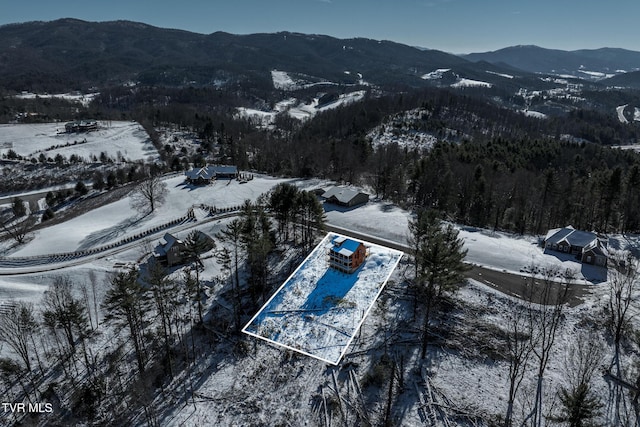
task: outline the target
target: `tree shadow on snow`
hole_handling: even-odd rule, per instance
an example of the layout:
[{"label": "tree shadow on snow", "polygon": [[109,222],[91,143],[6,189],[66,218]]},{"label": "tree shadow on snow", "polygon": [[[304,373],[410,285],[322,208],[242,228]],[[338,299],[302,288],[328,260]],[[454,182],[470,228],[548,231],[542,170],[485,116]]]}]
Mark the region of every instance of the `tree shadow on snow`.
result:
[{"label": "tree shadow on snow", "polygon": [[[594,284],[602,283],[607,280],[607,268],[583,263],[580,260],[576,255],[562,252],[545,249],[543,253],[546,255],[552,256],[563,262],[573,262],[581,264],[580,274],[584,277],[585,280]],[[563,275],[563,271],[558,271],[559,275]]]},{"label": "tree shadow on snow", "polygon": [[358,280],[358,272],[361,267],[352,274],[343,273],[332,268],[327,269],[325,273],[318,281],[315,288],[309,295],[302,307],[303,310],[313,311],[315,315],[320,316],[345,303],[344,299],[347,294],[353,287]]},{"label": "tree shadow on snow", "polygon": [[112,241],[121,236],[126,236],[130,227],[141,225],[151,214],[147,213],[145,215],[130,217],[111,227],[96,231],[86,236],[80,243],[78,250],[84,250]]}]

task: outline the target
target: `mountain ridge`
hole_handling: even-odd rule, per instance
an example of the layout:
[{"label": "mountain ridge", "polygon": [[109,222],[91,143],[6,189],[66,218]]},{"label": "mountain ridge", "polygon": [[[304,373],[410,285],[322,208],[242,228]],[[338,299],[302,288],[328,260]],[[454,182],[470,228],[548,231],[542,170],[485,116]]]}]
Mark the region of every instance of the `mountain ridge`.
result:
[{"label": "mountain ridge", "polygon": [[545,48],[534,45],[516,45],[493,51],[461,55],[466,59],[476,62],[482,60],[494,63],[503,63],[525,71],[536,73],[566,73],[576,76],[582,71],[587,71],[608,74],[618,74],[633,71],[640,69],[640,52],[619,48],[582,49],[570,51]]}]

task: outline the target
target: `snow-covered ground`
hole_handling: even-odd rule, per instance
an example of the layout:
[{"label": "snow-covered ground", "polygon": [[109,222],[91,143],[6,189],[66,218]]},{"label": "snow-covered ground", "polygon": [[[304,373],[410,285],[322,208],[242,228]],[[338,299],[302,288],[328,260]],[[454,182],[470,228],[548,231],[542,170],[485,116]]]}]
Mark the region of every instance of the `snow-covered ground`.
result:
[{"label": "snow-covered ground", "polygon": [[[403,270],[408,266],[402,264],[393,272],[387,286],[365,319],[359,335],[349,344],[345,358],[351,367],[327,368],[327,364],[313,358],[293,356],[289,352],[250,338],[232,344],[225,338],[211,344],[211,351],[200,355],[188,375],[193,375],[194,394],[187,400],[159,396],[158,407],[171,413],[161,421],[165,425],[322,425],[323,414],[317,398],[332,398],[336,386],[344,399],[352,397],[347,379],[352,371],[362,383],[383,351],[402,355],[406,386],[393,405],[392,418],[397,425],[422,426],[419,414],[423,408],[415,392],[425,388],[416,376],[419,366],[425,365],[433,387],[441,391],[457,406],[471,413],[483,414],[493,420],[505,413],[509,363],[499,357],[493,357],[489,351],[504,352],[496,331],[505,329],[517,301],[473,280],[462,286],[456,296],[459,321],[450,338],[474,336],[478,341],[465,341],[469,346],[458,351],[438,346],[430,347],[427,361],[419,359],[415,321],[398,327],[397,318],[411,319],[411,303],[403,287]],[[141,219],[125,199],[37,233],[32,241],[15,253],[32,254],[75,249],[91,240],[135,232],[184,214],[191,205],[201,203],[222,207],[240,203],[245,199],[253,199],[283,180],[262,176],[244,184],[221,181],[209,187],[184,187],[180,176],[168,178],[169,198],[153,215]],[[540,266],[581,267],[574,261],[543,253],[534,236],[521,236],[467,227],[458,228],[468,250],[467,261],[497,269],[517,272],[533,263]],[[86,283],[91,274],[97,276],[99,299],[108,287],[109,275],[136,262],[149,248],[136,247],[83,265],[52,272],[0,277],[0,306],[10,299],[38,303],[42,294],[56,277],[64,275],[77,284]],[[606,282],[592,286],[592,293],[577,307],[566,307],[544,380],[545,411],[557,400],[557,385],[566,384],[566,354],[585,324],[601,326],[609,290]],[[328,223],[406,244],[409,212],[382,201],[373,201],[358,208],[344,209],[326,205]],[[301,307],[308,301],[324,302],[324,295],[310,298],[317,283],[310,278],[304,291],[304,280],[297,280],[285,286],[291,293],[289,303]],[[533,366],[525,377],[515,405],[519,420],[529,404],[536,382]],[[207,282],[207,292],[210,297],[221,291],[211,279],[220,275],[220,267],[212,257],[206,257],[201,275]],[[362,385],[369,413],[376,417],[385,411],[379,407],[384,400],[373,386]],[[617,249],[640,248],[637,236],[610,236],[609,245]],[[207,234],[213,235],[225,226],[227,219],[195,225]],[[607,383],[601,374],[596,374],[593,389],[605,399],[608,394]],[[288,180],[304,189],[326,185],[322,180]],[[289,321],[289,325],[311,323],[303,315],[278,318]],[[112,339],[113,330],[103,322],[98,340]],[[359,301],[346,292],[341,302],[346,306]],[[345,317],[340,322],[357,325],[362,316]],[[348,336],[326,327],[335,337],[346,340]],[[602,357],[603,366],[611,360],[611,353],[606,350]],[[342,414],[335,408],[330,415],[337,423]],[[293,276],[305,270],[311,256]],[[390,255],[383,252],[376,259],[387,260]],[[102,350],[96,344],[91,351],[99,355]],[[597,338],[608,348],[601,332]],[[218,308],[208,299],[208,309]],[[333,317],[325,322],[335,326]],[[3,346],[2,356],[9,351]]]},{"label": "snow-covered ground", "polygon": [[291,117],[300,120],[305,120],[311,118],[321,112],[337,108],[341,106],[360,101],[366,96],[366,91],[362,90],[340,95],[338,99],[326,104],[320,105],[318,97],[314,98],[311,102],[307,103],[301,102],[294,98],[289,98],[279,102],[274,106],[273,110],[267,111],[258,110],[244,107],[237,107],[238,116],[247,118],[257,125],[263,127],[267,127],[273,124],[276,116],[281,113],[285,112]]},{"label": "snow-covered ground", "polygon": [[271,72],[273,85],[277,89],[285,91],[292,91],[309,88],[317,86],[333,86],[337,84],[329,81],[309,81],[299,78],[295,80],[285,71],[273,70]]},{"label": "snow-covered ground", "polygon": [[221,208],[241,205],[247,199],[254,201],[263,193],[267,192],[278,183],[286,180],[259,176],[246,183],[241,183],[235,180],[220,180],[209,186],[191,186],[185,184],[183,174],[165,179],[168,191],[166,202],[162,204],[151,214],[141,213],[132,207],[130,196],[91,211],[60,224],[42,229],[34,233],[34,238],[28,243],[13,251],[10,256],[19,257],[84,250],[117,241],[126,236],[135,234],[163,224],[185,215],[191,206],[201,204]]},{"label": "snow-covered ground", "polygon": [[366,137],[370,138],[374,147],[392,144],[394,143],[403,148],[425,150],[430,150],[437,141],[438,143],[438,138],[430,133],[408,129],[398,128],[392,125],[382,124],[368,133]]},{"label": "snow-covered ground", "polygon": [[624,111],[628,105],[629,104],[624,104],[626,105],[618,106],[616,109],[618,120],[622,123],[628,123],[628,119],[624,116]]},{"label": "snow-covered ground", "polygon": [[94,156],[99,157],[103,152],[109,157],[116,159],[120,158],[133,161],[138,160],[156,160],[159,155],[145,130],[137,122],[119,121],[99,122],[99,130],[86,133],[64,133],[66,123],[22,124],[6,124],[0,125],[0,155],[6,154],[11,150],[24,157],[38,158],[40,154],[44,154],[47,158],[54,158],[58,153],[68,158],[73,154],[87,160]]},{"label": "snow-covered ground", "polygon": [[526,109],[521,111],[526,115],[526,116],[541,119],[546,119],[548,116],[545,114],[537,111]]},{"label": "snow-covered ground", "polygon": [[490,83],[482,81],[475,80],[464,78],[459,78],[457,82],[450,85],[453,88],[476,87],[480,87],[491,88],[493,85]]},{"label": "snow-covered ground", "polygon": [[354,273],[346,274],[329,267],[326,257],[334,239],[340,235],[328,233],[307,258],[244,328],[244,332],[254,336],[319,359],[331,364],[337,365],[348,347],[402,256],[402,252],[363,241],[368,252],[364,262]]},{"label": "snow-covered ground", "polygon": [[509,79],[514,79],[514,76],[512,75],[500,73],[495,72],[491,71],[486,71],[487,73],[495,75]]},{"label": "snow-covered ground", "polygon": [[427,80],[432,80],[441,79],[445,73],[450,71],[450,69],[446,68],[448,69],[438,69],[434,71],[425,74],[421,76],[422,79]]},{"label": "snow-covered ground", "polygon": [[52,98],[57,99],[63,99],[68,101],[80,103],[86,108],[100,93],[91,93],[85,94],[77,93],[55,94],[36,94],[28,92],[24,92],[15,96],[19,99],[34,99],[39,98],[44,99],[48,99]]}]

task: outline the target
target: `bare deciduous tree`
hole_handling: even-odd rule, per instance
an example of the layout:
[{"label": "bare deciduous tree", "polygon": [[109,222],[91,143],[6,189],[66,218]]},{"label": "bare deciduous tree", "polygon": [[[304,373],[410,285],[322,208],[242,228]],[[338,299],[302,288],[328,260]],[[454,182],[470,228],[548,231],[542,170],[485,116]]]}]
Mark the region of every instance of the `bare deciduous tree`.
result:
[{"label": "bare deciduous tree", "polygon": [[529,364],[533,350],[533,325],[531,317],[531,312],[524,305],[518,304],[513,308],[507,321],[507,325],[508,329],[505,337],[506,341],[506,357],[509,364],[508,380],[509,384],[507,408],[504,424],[507,427],[513,426],[513,415],[515,399]]},{"label": "bare deciduous tree", "polygon": [[611,276],[610,282],[610,296],[608,304],[609,316],[609,322],[614,345],[614,355],[609,370],[616,368],[616,375],[621,376],[620,357],[620,346],[630,319],[630,310],[634,295],[638,289],[638,273],[639,263],[630,256],[626,256],[623,263],[620,259],[615,263],[619,264],[609,271]]},{"label": "bare deciduous tree", "polygon": [[30,358],[33,336],[38,330],[39,326],[34,314],[34,309],[32,304],[22,302],[18,302],[17,304],[8,308],[7,310],[0,312],[0,341],[5,343],[18,354],[24,363],[28,372],[32,370]]},{"label": "bare deciduous tree", "polygon": [[555,269],[544,269],[541,278],[531,277],[529,284],[529,292],[528,299],[532,302],[537,302],[536,306],[531,303],[528,307],[531,311],[533,342],[533,354],[537,360],[538,378],[533,409],[527,417],[525,421],[531,420],[533,426],[540,426],[543,420],[543,379],[556,338],[558,329],[563,316],[565,304],[568,300],[569,290],[575,273],[567,269],[562,275],[562,282],[554,282],[559,272]]},{"label": "bare deciduous tree", "polygon": [[131,204],[133,208],[141,212],[146,212],[147,210],[151,213],[154,212],[156,207],[165,201],[168,191],[166,183],[156,176],[147,179],[139,183],[135,188],[131,196]]},{"label": "bare deciduous tree", "polygon": [[26,219],[22,220],[16,220],[12,219],[7,221],[3,220],[0,220],[0,224],[1,230],[18,244],[24,243],[26,239],[29,235],[33,228],[35,224],[36,220],[34,216],[30,214]]}]

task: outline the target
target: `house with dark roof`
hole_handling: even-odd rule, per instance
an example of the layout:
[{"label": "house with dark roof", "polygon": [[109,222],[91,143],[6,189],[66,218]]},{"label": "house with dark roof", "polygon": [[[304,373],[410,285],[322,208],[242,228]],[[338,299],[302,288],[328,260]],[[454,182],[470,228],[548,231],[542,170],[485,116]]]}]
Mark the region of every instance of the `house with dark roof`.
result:
[{"label": "house with dark roof", "polygon": [[323,193],[321,197],[324,198],[325,202],[347,207],[352,207],[367,203],[369,200],[369,195],[367,194],[348,187],[332,187]]},{"label": "house with dark roof", "polygon": [[187,182],[197,185],[206,185],[217,179],[235,179],[238,175],[238,171],[236,166],[220,165],[209,165],[195,170],[195,168],[185,172],[185,175]]},{"label": "house with dark roof", "polygon": [[97,121],[89,120],[80,120],[76,121],[65,123],[65,133],[77,133],[94,131],[98,129],[98,125]]},{"label": "house with dark roof", "polygon": [[601,239],[594,233],[574,229],[571,225],[563,228],[549,230],[544,240],[543,244],[546,249],[575,255],[581,262],[601,266],[607,266],[608,253],[605,240]]},{"label": "house with dark roof", "polygon": [[357,270],[364,261],[367,253],[365,245],[361,242],[341,236],[337,236],[332,239],[332,245],[329,251],[329,266],[342,272],[350,274]]},{"label": "house with dark roof", "polygon": [[177,238],[170,233],[166,233],[159,242],[159,244],[155,249],[153,254],[156,259],[170,267],[176,265],[182,264],[184,262],[186,247],[183,241]]}]

